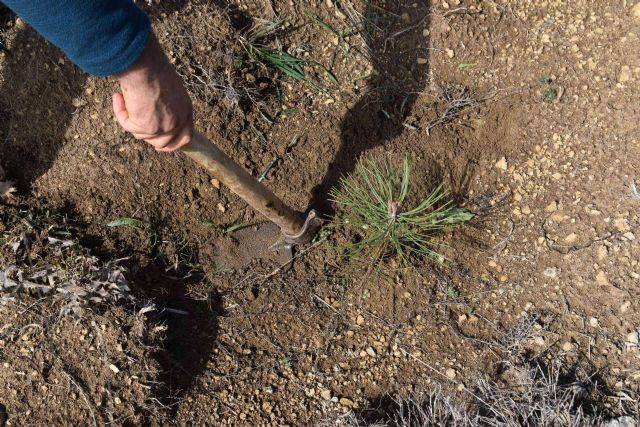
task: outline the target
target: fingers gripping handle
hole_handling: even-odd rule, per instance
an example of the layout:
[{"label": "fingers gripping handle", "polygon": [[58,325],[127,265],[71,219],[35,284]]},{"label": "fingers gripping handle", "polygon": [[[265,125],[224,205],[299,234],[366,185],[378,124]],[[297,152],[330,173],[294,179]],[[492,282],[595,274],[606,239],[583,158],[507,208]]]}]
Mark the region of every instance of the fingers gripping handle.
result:
[{"label": "fingers gripping handle", "polygon": [[280,227],[285,235],[293,236],[297,235],[303,230],[305,223],[304,219],[284,203],[274,194],[260,183],[243,168],[196,130],[190,143],[180,148],[186,155],[202,166],[214,177],[220,181],[252,207],[261,213],[271,221]]}]

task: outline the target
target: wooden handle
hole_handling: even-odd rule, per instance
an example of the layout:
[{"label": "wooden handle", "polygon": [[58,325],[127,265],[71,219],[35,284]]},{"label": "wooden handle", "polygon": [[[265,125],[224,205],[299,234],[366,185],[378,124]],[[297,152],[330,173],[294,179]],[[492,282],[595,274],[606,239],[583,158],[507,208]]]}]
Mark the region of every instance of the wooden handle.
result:
[{"label": "wooden handle", "polygon": [[198,131],[194,131],[191,142],[181,148],[186,155],[206,169],[212,176],[220,181],[252,207],[261,213],[272,222],[279,226],[285,235],[297,235],[304,226],[304,220],[293,210],[268,189],[264,186],[233,160]]}]

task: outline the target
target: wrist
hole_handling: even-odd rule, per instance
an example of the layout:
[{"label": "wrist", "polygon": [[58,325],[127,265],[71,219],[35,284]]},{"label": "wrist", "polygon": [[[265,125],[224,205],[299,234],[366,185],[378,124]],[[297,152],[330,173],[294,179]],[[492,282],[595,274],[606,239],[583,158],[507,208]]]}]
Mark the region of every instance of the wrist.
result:
[{"label": "wrist", "polygon": [[156,80],[159,75],[171,70],[171,66],[164,52],[152,31],[151,32],[146,46],[141,55],[130,67],[114,76],[119,80],[121,84],[132,84],[147,83],[152,80]]}]

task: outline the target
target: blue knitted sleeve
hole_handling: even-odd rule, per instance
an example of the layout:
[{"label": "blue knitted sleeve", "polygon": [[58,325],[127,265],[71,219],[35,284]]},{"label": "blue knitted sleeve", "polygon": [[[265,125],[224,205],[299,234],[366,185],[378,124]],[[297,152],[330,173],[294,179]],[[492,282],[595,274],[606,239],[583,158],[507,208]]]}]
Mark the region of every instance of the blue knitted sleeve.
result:
[{"label": "blue knitted sleeve", "polygon": [[101,76],[113,75],[125,70],[139,58],[145,48],[150,32],[150,23],[148,17],[130,0],[0,0],[20,16],[48,40],[63,50],[70,60],[90,74]]}]

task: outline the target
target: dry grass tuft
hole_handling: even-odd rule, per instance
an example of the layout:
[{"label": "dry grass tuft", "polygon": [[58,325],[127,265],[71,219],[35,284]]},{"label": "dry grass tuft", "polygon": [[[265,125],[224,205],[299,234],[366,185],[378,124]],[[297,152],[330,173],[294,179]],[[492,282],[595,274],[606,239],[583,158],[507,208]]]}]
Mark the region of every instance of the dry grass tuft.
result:
[{"label": "dry grass tuft", "polygon": [[632,390],[613,390],[608,388],[599,371],[587,364],[570,363],[557,357],[548,358],[543,354],[533,357],[527,352],[525,343],[542,330],[534,326],[551,320],[546,315],[531,313],[526,315],[511,329],[501,333],[501,342],[493,347],[503,352],[504,360],[498,364],[499,371],[493,375],[483,373],[465,389],[466,398],[459,398],[437,386],[426,392],[407,395],[389,394],[373,402],[366,408],[332,420],[333,425],[344,425],[350,427],[416,427],[439,426],[470,427],[481,426],[501,427],[538,426],[578,427],[587,426],[625,426],[640,422],[640,397]]},{"label": "dry grass tuft", "polygon": [[[5,231],[0,238],[0,243],[9,248],[1,260],[2,268],[0,272],[0,303],[12,302],[21,294],[26,293],[33,297],[52,300],[59,308],[59,316],[72,314],[78,317],[82,315],[84,308],[90,305],[131,303],[135,299],[130,293],[128,282],[124,275],[125,268],[119,265],[119,260],[108,262],[102,262],[79,245],[68,230],[63,218],[51,215],[48,210],[36,209],[18,210],[13,215],[4,219]],[[6,257],[8,251],[11,255]]]}]

